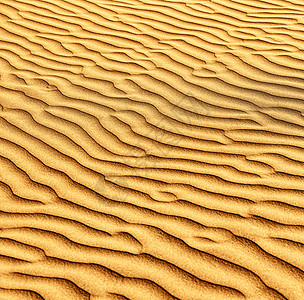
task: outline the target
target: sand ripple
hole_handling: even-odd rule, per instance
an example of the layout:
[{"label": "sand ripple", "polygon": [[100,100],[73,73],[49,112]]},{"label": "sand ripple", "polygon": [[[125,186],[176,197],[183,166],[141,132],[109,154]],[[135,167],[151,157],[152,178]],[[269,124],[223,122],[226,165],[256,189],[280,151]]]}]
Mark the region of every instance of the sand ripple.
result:
[{"label": "sand ripple", "polygon": [[207,1],[131,0],[1,0],[0,8],[0,299],[91,300],[208,299],[304,300],[304,65],[304,2],[300,0],[211,0]]}]

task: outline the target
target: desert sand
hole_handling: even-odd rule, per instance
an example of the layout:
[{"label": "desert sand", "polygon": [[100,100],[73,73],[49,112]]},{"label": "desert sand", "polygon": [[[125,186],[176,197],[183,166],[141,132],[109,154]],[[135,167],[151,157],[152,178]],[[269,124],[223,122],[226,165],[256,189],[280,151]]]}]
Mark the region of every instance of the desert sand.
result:
[{"label": "desert sand", "polygon": [[157,300],[161,299],[204,300],[246,299],[251,300],[304,300],[304,8],[304,0],[0,0],[0,300],[17,300]]}]

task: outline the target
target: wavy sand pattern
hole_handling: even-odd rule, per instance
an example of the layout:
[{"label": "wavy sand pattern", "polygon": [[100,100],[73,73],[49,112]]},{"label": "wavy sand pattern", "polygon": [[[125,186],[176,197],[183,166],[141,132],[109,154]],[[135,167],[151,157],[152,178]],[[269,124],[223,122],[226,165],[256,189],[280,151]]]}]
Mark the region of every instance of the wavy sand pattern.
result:
[{"label": "wavy sand pattern", "polygon": [[304,298],[304,0],[1,0],[0,9],[0,229],[0,299],[91,300],[218,299],[281,299],[300,300]]}]

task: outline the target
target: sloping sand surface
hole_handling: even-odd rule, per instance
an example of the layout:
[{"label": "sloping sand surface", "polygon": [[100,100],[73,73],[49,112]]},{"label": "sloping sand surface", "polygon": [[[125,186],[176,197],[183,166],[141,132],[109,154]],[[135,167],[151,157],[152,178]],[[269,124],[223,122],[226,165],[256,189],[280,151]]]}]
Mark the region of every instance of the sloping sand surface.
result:
[{"label": "sloping sand surface", "polygon": [[206,300],[246,299],[251,300],[304,300],[304,4],[302,0],[1,0],[0,11],[0,300],[124,300],[156,300],[161,299]]}]

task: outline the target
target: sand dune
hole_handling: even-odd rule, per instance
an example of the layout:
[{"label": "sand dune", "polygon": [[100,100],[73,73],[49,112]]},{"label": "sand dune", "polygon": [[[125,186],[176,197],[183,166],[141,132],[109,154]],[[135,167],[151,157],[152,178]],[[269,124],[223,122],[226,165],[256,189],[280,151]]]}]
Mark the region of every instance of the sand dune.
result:
[{"label": "sand dune", "polygon": [[209,299],[304,300],[304,36],[304,0],[96,0],[1,0],[0,8],[0,299],[91,300]]}]

